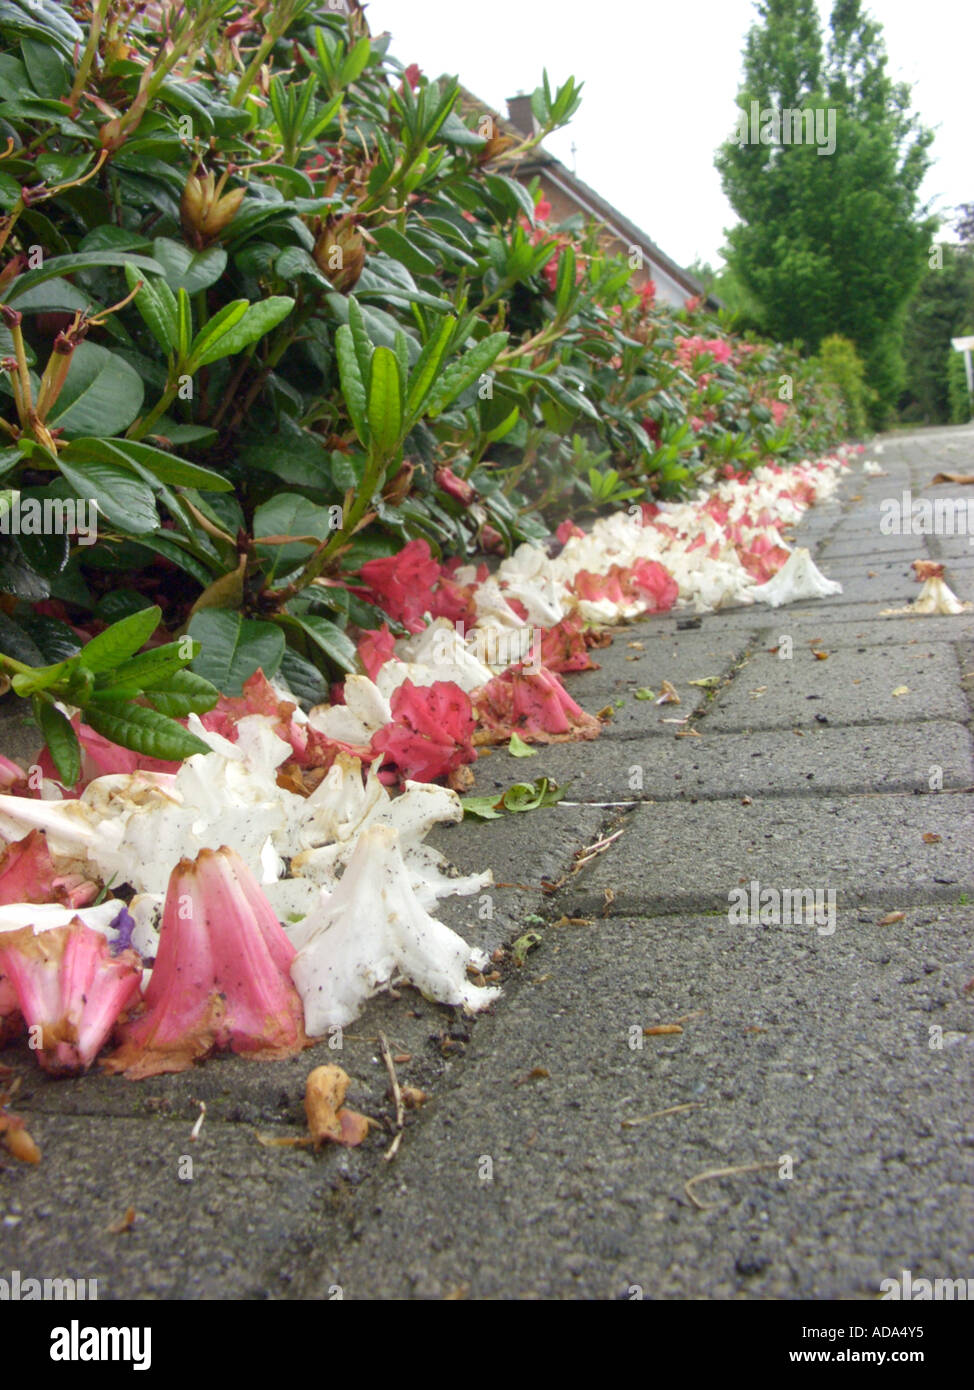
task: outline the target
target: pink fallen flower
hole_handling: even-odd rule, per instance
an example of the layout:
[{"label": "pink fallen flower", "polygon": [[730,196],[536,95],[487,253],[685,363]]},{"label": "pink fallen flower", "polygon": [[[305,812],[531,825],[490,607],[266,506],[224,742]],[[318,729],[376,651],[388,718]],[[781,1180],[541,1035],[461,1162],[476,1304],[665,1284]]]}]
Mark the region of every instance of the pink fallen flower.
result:
[{"label": "pink fallen flower", "polygon": [[555,534],[558,540],[564,545],[570,538],[584,538],[585,532],[574,522],[570,519],[566,519],[557,526]]},{"label": "pink fallen flower", "polygon": [[235,851],[225,846],[215,851],[204,848],[194,860],[182,859],[170,876],[153,974],[145,994],[145,1013],[124,1028],[122,1047],[102,1063],[111,1072],[122,1072],[130,1079],[184,1070],[212,1051],[229,1049],[259,1059],[293,1056],[310,1043],[304,1031],[302,1004],[288,974],[295,950],[247,865]]},{"label": "pink fallen flower", "polygon": [[[53,1075],[71,1075],[87,1070],[123,1013],[137,998],[141,979],[141,962],[135,952],[128,949],[112,957],[105,936],[75,919],[68,925],[35,933],[31,926],[0,934],[0,969],[14,989],[18,1008],[28,1029],[40,1028],[39,1043],[33,1050],[41,1067]],[[4,992],[0,980],[0,1002]]]},{"label": "pink fallen flower", "polygon": [[629,566],[611,565],[606,574],[598,575],[582,569],[575,576],[572,588],[579,598],[591,601],[607,600],[616,604],[629,604],[642,601],[644,612],[661,612],[670,609],[680,593],[675,579],[660,562],[646,559],[639,559]]},{"label": "pink fallen flower", "polygon": [[23,769],[16,763],[0,754],[0,793],[7,794],[25,794],[27,790],[27,776]]},{"label": "pink fallen flower", "polygon": [[36,829],[23,838],[5,846],[0,854],[0,904],[58,902],[73,908],[88,905],[97,894],[98,886],[80,873],[59,871],[50,852],[44,832]]},{"label": "pink fallen flower", "polygon": [[213,709],[200,716],[202,724],[208,731],[215,732],[232,742],[237,740],[237,725],[240,719],[252,715],[261,715],[273,720],[273,732],[290,744],[299,758],[305,750],[306,727],[293,717],[297,707],[295,703],[282,698],[267,679],[260,667],[243,684],[241,697],[221,696]]},{"label": "pink fallen flower", "polygon": [[397,554],[368,561],[361,568],[360,574],[372,597],[394,620],[403,624],[411,633],[420,633],[424,627],[423,615],[431,609],[433,602],[432,591],[439,577],[441,567],[432,557],[428,543],[424,538],[411,541]]},{"label": "pink fallen flower", "polygon": [[372,630],[368,629],[364,630],[358,644],[358,655],[367,676],[374,682],[378,670],[388,661],[395,657],[395,639],[387,624],[383,623],[381,628]]},{"label": "pink fallen flower", "polygon": [[476,760],[472,739],[475,726],[470,697],[453,681],[436,681],[428,686],[416,686],[408,679],[393,691],[390,700],[393,721],[378,731],[372,738],[371,755],[382,754],[386,762],[394,764],[401,779],[429,782],[452,773],[462,765]]},{"label": "pink fallen flower", "polygon": [[543,631],[541,642],[541,663],[547,670],[557,673],[600,669],[599,664],[591,659],[584,637],[583,622],[580,616],[573,615],[563,619],[553,626]]},{"label": "pink fallen flower", "polygon": [[510,667],[501,675],[493,679],[474,695],[474,707],[480,727],[475,738],[476,743],[494,743],[507,741],[514,732],[526,741],[549,742],[595,738],[602,727],[596,717],[585,712],[570,696],[556,675],[543,667],[538,673],[527,671],[522,663]]}]

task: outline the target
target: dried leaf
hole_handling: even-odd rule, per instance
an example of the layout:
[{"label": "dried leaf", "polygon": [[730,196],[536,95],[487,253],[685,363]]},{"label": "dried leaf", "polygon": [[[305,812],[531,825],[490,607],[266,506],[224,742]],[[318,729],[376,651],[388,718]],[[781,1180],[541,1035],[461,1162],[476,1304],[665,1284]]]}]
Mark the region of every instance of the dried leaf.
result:
[{"label": "dried leaf", "polygon": [[813,656],[818,660],[823,661],[828,659],[830,653],[822,651],[816,650],[813,652]]},{"label": "dried leaf", "polygon": [[892,690],[892,697],[899,697],[910,693],[908,685],[901,685]]},{"label": "dried leaf", "polygon": [[927,832],[922,835],[923,842],[929,844],[937,843],[941,841],[942,837],[938,834],[930,832]]},{"label": "dried leaf", "polygon": [[342,1107],[351,1080],[339,1066],[324,1065],[313,1069],[307,1078],[305,1100],[305,1108],[310,1134],[316,1145],[331,1141],[346,1146],[356,1146],[367,1136],[369,1123],[366,1117]]},{"label": "dried leaf", "polygon": [[885,926],[893,924],[904,919],[906,915],[905,912],[898,912],[894,911],[886,914],[885,916],[878,920],[877,925]]},{"label": "dried leaf", "polygon": [[666,680],[661,681],[660,694],[656,700],[656,705],[671,704],[681,704],[681,698],[672,684]]},{"label": "dried leaf", "polygon": [[114,1234],[121,1233],[131,1228],[134,1224],[136,1220],[136,1210],[134,1206],[129,1206],[123,1214],[106,1228],[107,1233]]},{"label": "dried leaf", "polygon": [[529,1072],[515,1080],[513,1084],[517,1086],[523,1085],[532,1080],[541,1079],[548,1079],[550,1075],[549,1071],[544,1067],[540,1066],[535,1066]]},{"label": "dried leaf", "polygon": [[678,1024],[662,1024],[649,1027],[643,1029],[643,1034],[647,1036],[665,1036],[682,1034],[683,1030],[682,1026]]}]

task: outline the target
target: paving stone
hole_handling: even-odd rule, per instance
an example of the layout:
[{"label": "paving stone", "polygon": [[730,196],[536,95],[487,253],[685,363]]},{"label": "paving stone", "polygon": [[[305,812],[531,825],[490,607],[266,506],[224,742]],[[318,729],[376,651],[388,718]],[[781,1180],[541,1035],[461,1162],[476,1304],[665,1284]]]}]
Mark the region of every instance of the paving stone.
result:
[{"label": "paving stone", "polygon": [[[895,724],[924,719],[965,720],[968,708],[958,685],[960,673],[956,652],[950,644],[934,641],[856,648],[843,646],[831,651],[825,661],[817,660],[810,649],[795,644],[793,658],[785,660],[762,649],[717,693],[700,726],[702,730],[761,729],[780,727],[808,728],[824,721],[843,725],[885,723]],[[892,692],[905,686],[907,692],[896,697]]]},{"label": "paving stone", "polygon": [[[565,788],[568,802],[661,801],[789,794],[821,796],[848,792],[929,790],[931,767],[938,767],[943,787],[974,787],[974,746],[967,728],[960,723],[926,722],[917,725],[837,727],[814,725],[799,740],[791,729],[765,731],[761,734],[708,734],[700,738],[655,739],[648,757],[633,740],[603,740],[583,746],[552,745],[530,761],[530,776],[547,775]],[[505,755],[505,763],[492,769],[514,780],[528,763]]]},{"label": "paving stone", "polygon": [[[476,1069],[476,1087],[462,1070],[430,1109],[427,1123],[362,1194],[362,1223],[332,1260],[308,1264],[297,1294],[322,1297],[336,1279],[348,1298],[773,1298],[870,1299],[905,1266],[966,1278],[972,1161],[965,1125],[974,1059],[964,985],[968,979],[970,914],[958,909],[933,909],[883,929],[841,913],[832,938],[802,926],[733,927],[718,918],[618,918],[548,931],[523,968],[523,988],[477,1030],[466,1065]],[[712,1169],[750,1163],[766,1167],[695,1185],[694,1195],[713,1209],[698,1211],[685,1191],[688,1180]],[[642,1029],[683,1018],[682,1035],[644,1036]]]},{"label": "paving stone", "polygon": [[[740,884],[756,880],[769,887],[835,890],[839,906],[866,904],[897,909],[923,902],[954,902],[974,897],[974,857],[970,852],[974,828],[974,811],[963,794],[932,792],[921,795],[856,795],[839,798],[760,797],[747,806],[736,800],[639,806],[619,821],[626,833],[571,882],[570,903],[576,911],[604,910],[608,889],[613,912],[677,913],[700,910],[727,911],[728,894]],[[940,836],[934,843],[924,842],[924,835]]]}]

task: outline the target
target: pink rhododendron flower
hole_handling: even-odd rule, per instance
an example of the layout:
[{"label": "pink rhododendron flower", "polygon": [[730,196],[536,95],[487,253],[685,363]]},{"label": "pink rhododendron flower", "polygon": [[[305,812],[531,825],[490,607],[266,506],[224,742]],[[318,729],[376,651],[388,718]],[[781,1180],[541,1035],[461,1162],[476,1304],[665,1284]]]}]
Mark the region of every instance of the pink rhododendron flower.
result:
[{"label": "pink rhododendron flower", "polygon": [[491,680],[474,698],[474,708],[481,728],[475,737],[477,743],[493,743],[507,741],[514,732],[527,741],[547,742],[595,738],[601,727],[598,719],[586,713],[570,696],[556,675],[543,667],[537,674],[528,671],[518,663]]},{"label": "pink rhododendron flower", "polygon": [[88,1069],[121,1015],[138,996],[142,965],[134,951],[126,950],[112,957],[105,936],[75,919],[68,925],[35,933],[32,926],[0,934],[0,968],[16,992],[18,1007],[27,1028],[40,1028],[40,1046],[33,1049],[40,1066],[54,1075],[69,1075]]},{"label": "pink rhododendron flower", "polygon": [[552,627],[543,631],[541,643],[541,662],[546,669],[556,673],[600,669],[599,664],[591,659],[583,634],[583,622],[580,616],[574,615],[565,618]]},{"label": "pink rhododendron flower", "polygon": [[273,731],[283,740],[290,743],[299,757],[304,752],[306,737],[305,726],[292,718],[297,707],[294,702],[282,699],[259,667],[244,683],[240,697],[221,695],[213,709],[200,716],[203,727],[233,742],[237,740],[237,724],[243,717],[258,714],[274,720]]},{"label": "pink rhododendron flower", "polygon": [[6,845],[0,854],[0,904],[58,902],[73,908],[85,906],[98,894],[98,885],[80,873],[59,871],[51,855],[44,832],[36,829],[22,839]]},{"label": "pink rhododendron flower", "polygon": [[579,526],[570,519],[565,519],[557,528],[555,533],[558,540],[564,545],[570,539],[574,537],[583,538],[585,533]]},{"label": "pink rhododendron flower", "polygon": [[433,603],[432,591],[439,577],[440,567],[432,557],[429,544],[424,538],[411,541],[395,555],[367,561],[361,568],[361,578],[370,591],[373,598],[395,621],[400,622],[413,634],[422,631],[424,626],[423,615],[431,610]]},{"label": "pink rhododendron flower", "polygon": [[303,1008],[289,976],[295,951],[252,873],[235,851],[225,846],[216,851],[202,850],[195,861],[183,859],[172,872],[164,905],[158,953],[146,993],[144,1014],[124,1028],[122,1047],[103,1063],[109,1071],[123,1072],[130,1079],[183,1070],[214,1050],[228,1049],[256,1058],[280,1058],[295,1054],[310,1043],[304,1032]]},{"label": "pink rhododendron flower", "polygon": [[7,794],[24,794],[27,787],[27,776],[24,770],[16,763],[0,754],[0,792]]},{"label": "pink rhododendron flower", "polygon": [[392,692],[390,703],[394,721],[373,735],[371,746],[373,755],[380,754],[397,768],[401,779],[429,782],[453,772],[462,765],[474,761],[476,757],[472,742],[474,723],[470,697],[452,681],[437,681],[428,686],[416,686],[408,678]]},{"label": "pink rhododendron flower", "polygon": [[358,644],[358,655],[368,677],[374,681],[377,673],[383,664],[395,657],[395,638],[384,622],[381,628],[372,630],[364,630]]},{"label": "pink rhododendron flower", "polygon": [[583,569],[575,575],[573,590],[579,598],[594,601],[606,599],[617,604],[631,603],[636,600],[642,600],[646,612],[662,612],[671,608],[679,593],[679,586],[667,569],[658,561],[640,559],[630,566],[612,565],[605,575],[595,575]]}]

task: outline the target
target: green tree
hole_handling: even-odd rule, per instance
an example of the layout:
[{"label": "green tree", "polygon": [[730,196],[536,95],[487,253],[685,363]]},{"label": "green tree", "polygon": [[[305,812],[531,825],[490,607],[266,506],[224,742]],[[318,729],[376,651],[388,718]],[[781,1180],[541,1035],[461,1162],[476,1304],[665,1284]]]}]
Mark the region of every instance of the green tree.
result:
[{"label": "green tree", "polygon": [[951,349],[951,339],[969,332],[974,324],[974,248],[944,244],[935,248],[936,253],[907,309],[904,333],[904,355],[906,367],[906,387],[900,401],[902,419],[927,423],[947,423],[951,417],[947,364],[953,354],[963,366],[963,358]]},{"label": "green tree", "polygon": [[918,204],[918,189],[927,168],[932,137],[910,112],[910,87],[889,78],[881,27],[862,11],[861,0],[834,0],[827,53],[813,0],[760,0],[759,20],[747,37],[739,106],[750,118],[753,102],[761,112],[803,112],[801,132],[784,118],[778,131],[765,119],[756,134],[752,123],[719,149],[716,160],[726,194],[743,221],[729,231],[726,257],[731,271],[758,302],[767,331],[815,352],[824,337],[837,332],[856,344],[875,394],[874,423],[882,423],[895,405],[903,382],[902,327],[907,303],[921,277],[936,224]]}]

